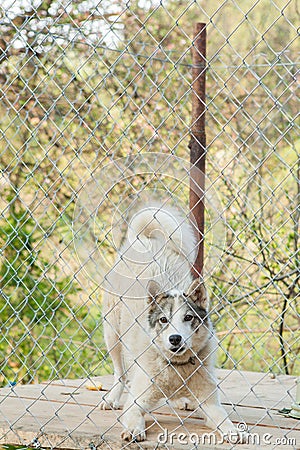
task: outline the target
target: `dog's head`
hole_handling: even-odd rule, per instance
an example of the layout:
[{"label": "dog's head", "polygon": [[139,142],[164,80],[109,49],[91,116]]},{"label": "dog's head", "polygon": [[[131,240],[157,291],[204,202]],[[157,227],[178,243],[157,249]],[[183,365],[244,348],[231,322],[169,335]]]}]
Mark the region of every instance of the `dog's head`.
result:
[{"label": "dog's head", "polygon": [[150,281],[148,285],[149,301],[149,306],[148,319],[152,341],[156,345],[158,350],[169,358],[173,356],[179,357],[189,350],[195,353],[205,346],[210,335],[210,324],[208,316],[209,301],[207,293],[202,280],[196,279],[191,285],[185,294],[176,289],[162,293],[159,285],[154,281]]}]

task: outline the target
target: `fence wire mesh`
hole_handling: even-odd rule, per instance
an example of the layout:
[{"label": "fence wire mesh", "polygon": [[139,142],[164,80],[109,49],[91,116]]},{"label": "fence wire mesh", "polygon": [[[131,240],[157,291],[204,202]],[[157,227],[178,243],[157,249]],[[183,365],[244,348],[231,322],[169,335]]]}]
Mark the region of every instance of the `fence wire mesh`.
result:
[{"label": "fence wire mesh", "polygon": [[[249,371],[264,373],[255,383],[258,390],[269,374],[280,382],[280,375],[299,376],[299,257],[300,185],[299,132],[297,94],[299,47],[297,36],[299,6],[296,1],[281,0],[167,1],[2,0],[0,8],[1,35],[0,40],[1,120],[0,149],[1,178],[0,259],[0,385],[0,420],[4,442],[16,443],[24,414],[9,416],[5,408],[12,391],[17,398],[20,394],[15,386],[44,383],[39,399],[25,404],[36,436],[30,444],[53,447],[53,442],[44,430],[51,421],[57,420],[59,430],[74,404],[81,412],[81,421],[56,442],[55,447],[83,448],[84,444],[73,433],[90,424],[95,435],[102,419],[101,445],[105,448],[120,448],[113,441],[114,428],[119,430],[125,412],[115,411],[109,424],[99,409],[101,394],[93,393],[95,405],[81,404],[75,394],[67,397],[46,421],[37,400],[51,400],[52,380],[63,380],[63,386],[81,386],[95,377],[114,373],[103,335],[103,320],[119,334],[119,341],[128,346],[126,338],[139,322],[128,304],[123,305],[133,321],[122,333],[109,321],[119,305],[102,315],[103,295],[122,245],[132,227],[132,216],[150,201],[175,207],[181,214],[168,237],[164,244],[187,222],[189,196],[189,140],[191,132],[191,119],[193,24],[200,21],[207,23],[206,112],[205,283],[211,299],[210,315],[219,341],[216,360],[217,367],[230,373]],[[260,400],[263,418],[283,399],[290,406],[292,398],[288,390],[285,395],[267,406]],[[224,390],[219,381],[221,391],[229,405],[240,400]],[[187,430],[183,416],[171,407],[183,430]],[[166,289],[170,289],[174,276],[168,272]],[[158,430],[162,430],[158,416],[151,416]],[[142,442],[135,444],[140,448],[154,448]],[[116,291],[121,303],[126,292]],[[138,366],[149,379],[146,366]],[[139,243],[139,234],[130,241]],[[182,378],[182,386],[188,386],[187,380]],[[238,422],[243,415],[236,411]]]}]

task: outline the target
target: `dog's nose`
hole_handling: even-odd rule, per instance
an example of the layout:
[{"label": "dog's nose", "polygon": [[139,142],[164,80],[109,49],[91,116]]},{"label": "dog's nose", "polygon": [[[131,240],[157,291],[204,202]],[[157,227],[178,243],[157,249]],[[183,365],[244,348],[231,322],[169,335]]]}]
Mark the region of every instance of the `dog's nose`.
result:
[{"label": "dog's nose", "polygon": [[170,343],[175,346],[180,344],[182,337],[180,335],[176,334],[172,335],[170,335],[169,338]]}]

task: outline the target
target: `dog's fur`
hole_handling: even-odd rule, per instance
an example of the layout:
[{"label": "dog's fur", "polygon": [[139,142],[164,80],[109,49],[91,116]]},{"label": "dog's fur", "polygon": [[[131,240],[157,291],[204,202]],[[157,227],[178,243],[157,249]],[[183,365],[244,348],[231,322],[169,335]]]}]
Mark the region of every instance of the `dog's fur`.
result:
[{"label": "dog's fur", "polygon": [[191,266],[195,257],[196,242],[192,229],[177,212],[169,208],[147,207],[135,215],[130,223],[126,241],[122,247],[113,269],[106,277],[106,291],[103,304],[104,330],[105,341],[113,362],[115,382],[111,391],[104,398],[101,404],[102,409],[117,408],[126,382],[129,392],[120,420],[125,427],[121,437],[125,440],[144,440],[146,436],[144,414],[159,405],[181,399],[205,418],[208,427],[219,430],[222,434],[237,433],[220,402],[214,372],[214,354],[217,346],[209,316],[209,299],[203,283],[200,279],[193,281],[191,275]]}]

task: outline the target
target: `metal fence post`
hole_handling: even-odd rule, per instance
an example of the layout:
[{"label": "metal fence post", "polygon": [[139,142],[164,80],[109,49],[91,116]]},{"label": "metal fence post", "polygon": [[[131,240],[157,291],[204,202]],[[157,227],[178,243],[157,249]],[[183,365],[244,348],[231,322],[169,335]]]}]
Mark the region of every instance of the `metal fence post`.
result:
[{"label": "metal fence post", "polygon": [[206,55],[206,23],[196,23],[194,31],[194,43],[192,51],[193,60],[192,73],[192,114],[191,137],[189,145],[190,151],[190,210],[191,220],[197,231],[197,246],[198,250],[197,255],[192,272],[195,277],[199,276],[202,273],[204,260],[204,206],[205,176],[206,135],[205,132],[205,101]]}]

